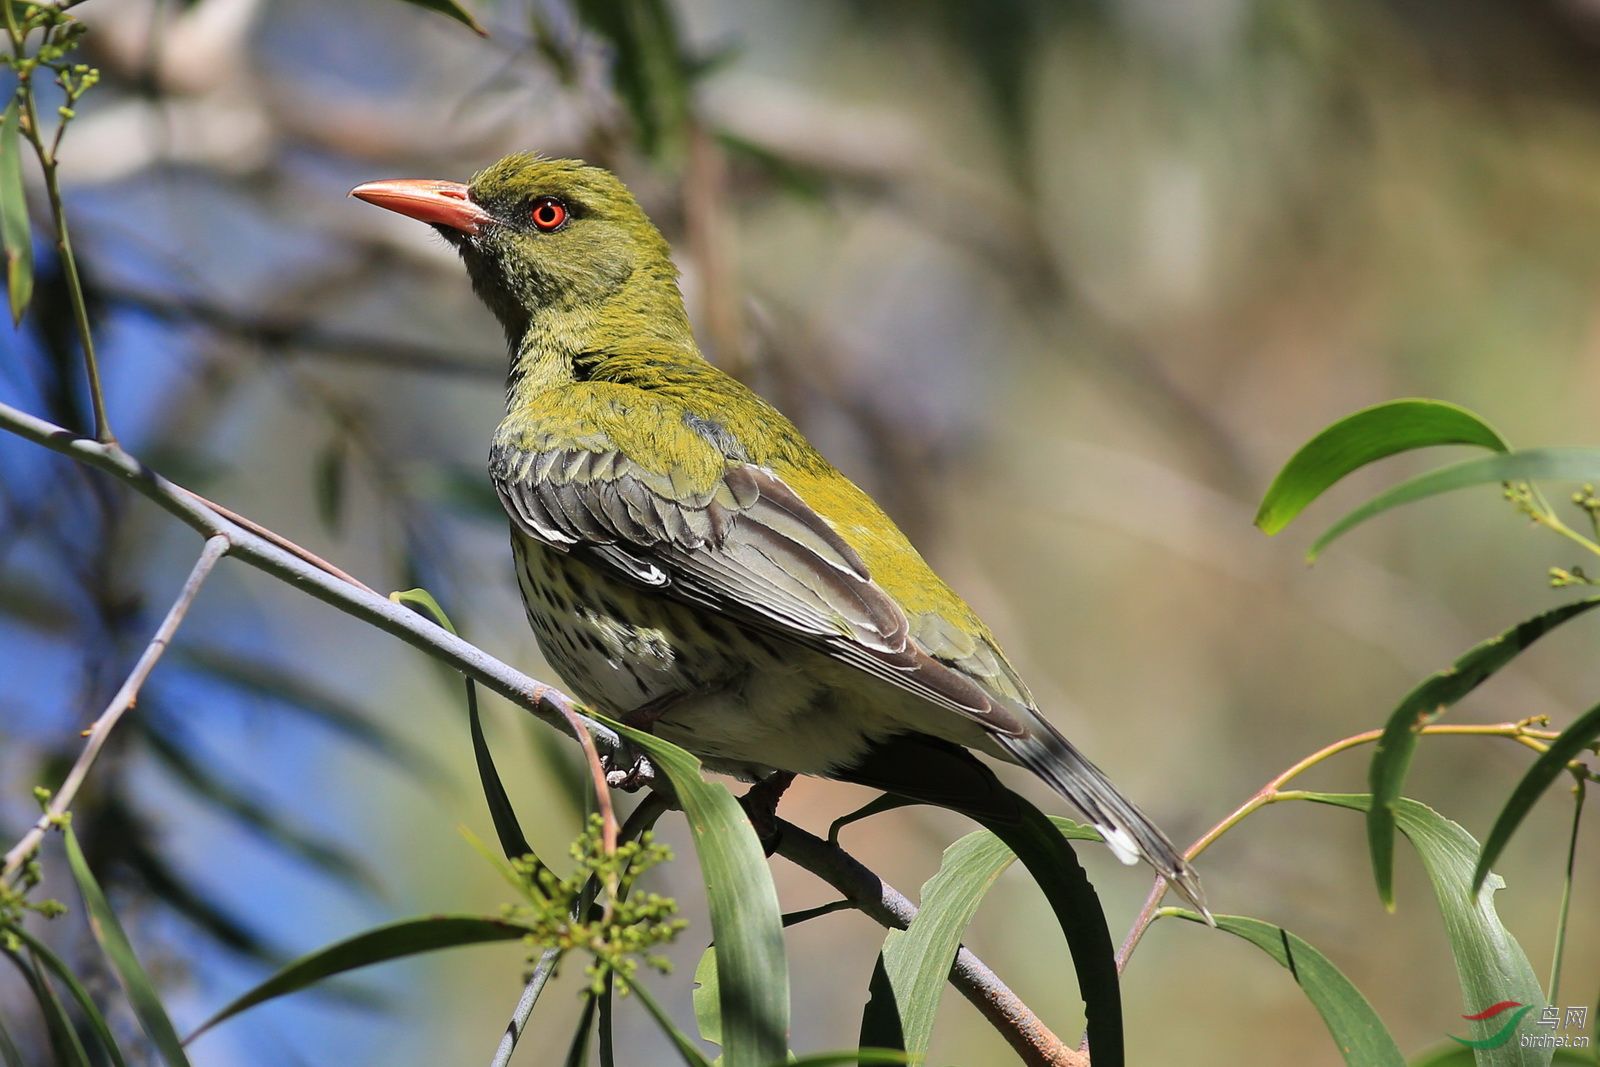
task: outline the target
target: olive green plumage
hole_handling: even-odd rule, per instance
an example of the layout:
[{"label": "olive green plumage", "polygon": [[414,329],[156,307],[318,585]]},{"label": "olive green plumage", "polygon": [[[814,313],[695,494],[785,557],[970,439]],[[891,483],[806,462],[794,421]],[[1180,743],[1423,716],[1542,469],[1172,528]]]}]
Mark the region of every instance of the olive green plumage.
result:
[{"label": "olive green plumage", "polygon": [[[475,289],[505,327],[511,354],[506,417],[494,436],[490,471],[511,519],[521,587],[542,649],[580,695],[613,714],[645,723],[725,769],[755,777],[776,769],[869,780],[938,801],[952,781],[920,781],[914,761],[918,744],[965,745],[1027,766],[1079,806],[1125,860],[1141,855],[1188,894],[1198,898],[1198,882],[1168,840],[1043,718],[982,620],[937,576],[880,507],[829,463],[778,410],[702,358],[692,337],[667,244],[620,180],[598,167],[519,153],[476,175],[466,195],[492,220],[468,232],[437,226],[461,251]],[[554,197],[565,219],[547,232],[534,224],[532,212]]]}]

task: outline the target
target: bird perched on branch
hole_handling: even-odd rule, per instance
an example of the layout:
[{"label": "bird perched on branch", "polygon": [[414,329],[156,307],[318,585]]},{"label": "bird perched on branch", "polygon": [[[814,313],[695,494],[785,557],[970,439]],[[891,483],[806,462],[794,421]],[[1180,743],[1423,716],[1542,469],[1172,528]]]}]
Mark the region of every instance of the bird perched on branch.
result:
[{"label": "bird perched on branch", "polygon": [[967,749],[1024,765],[1076,806],[1125,863],[1141,858],[1198,905],[1199,879],[1167,838],[1037,710],[1023,682],[975,612],[935,574],[885,512],[827,461],[780,411],[702,358],[693,338],[667,243],[623,184],[603,168],[517,153],[480,172],[471,182],[395,180],[364,183],[352,195],[431,225],[460,251],[475,290],[504,326],[510,351],[506,417],[495,433],[489,466],[510,521],[517,573],[528,616],[548,660],[583,700],[695,752],[711,767],[759,782],[779,771],[823,775],[994,818],[1010,795]]}]

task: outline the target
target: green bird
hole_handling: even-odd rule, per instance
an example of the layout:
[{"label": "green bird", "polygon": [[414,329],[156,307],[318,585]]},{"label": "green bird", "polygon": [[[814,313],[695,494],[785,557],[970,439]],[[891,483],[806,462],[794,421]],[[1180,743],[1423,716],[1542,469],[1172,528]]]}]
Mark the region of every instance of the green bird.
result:
[{"label": "green bird", "polygon": [[1142,858],[1197,906],[1202,900],[1197,875],[1165,835],[1043,716],[985,624],[937,575],[876,502],[829,463],[779,410],[703,358],[692,335],[667,243],[619,178],[578,161],[514,153],[470,181],[390,180],[361,184],[351,195],[432,225],[461,254],[474,289],[503,325],[510,353],[505,417],[494,434],[490,462],[493,483],[510,518],[517,574],[527,613],[545,657],[581,699],[696,753],[710,767],[756,782],[785,771],[865,783],[914,799],[994,817],[1001,787],[968,749],[1025,766],[1077,807],[1124,863]]}]

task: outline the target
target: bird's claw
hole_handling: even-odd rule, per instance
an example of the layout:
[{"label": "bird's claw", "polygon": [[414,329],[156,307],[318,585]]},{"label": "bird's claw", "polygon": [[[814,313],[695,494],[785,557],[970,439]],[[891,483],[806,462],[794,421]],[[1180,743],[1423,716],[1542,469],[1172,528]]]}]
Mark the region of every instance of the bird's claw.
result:
[{"label": "bird's claw", "polygon": [[739,800],[748,817],[766,856],[774,855],[782,832],[776,815],[776,808],[782,796],[796,776],[791,772],[775,772],[751,787]]},{"label": "bird's claw", "polygon": [[648,764],[645,756],[631,747],[615,753],[602,754],[602,763],[605,774],[605,780],[608,787],[630,793],[635,792],[649,783],[651,776],[647,771]]}]

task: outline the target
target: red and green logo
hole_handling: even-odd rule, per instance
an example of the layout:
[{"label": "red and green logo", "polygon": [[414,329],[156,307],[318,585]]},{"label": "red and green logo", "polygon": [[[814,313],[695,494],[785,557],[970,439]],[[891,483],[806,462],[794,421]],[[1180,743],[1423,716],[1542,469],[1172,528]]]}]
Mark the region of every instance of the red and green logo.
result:
[{"label": "red and green logo", "polygon": [[1463,1015],[1462,1018],[1474,1022],[1489,1020],[1511,1011],[1511,1014],[1496,1032],[1485,1038],[1479,1039],[1471,1039],[1448,1035],[1453,1040],[1464,1046],[1474,1049],[1494,1049],[1503,1046],[1509,1042],[1521,1020],[1534,1007],[1512,1000],[1503,1000],[1475,1014]]}]

